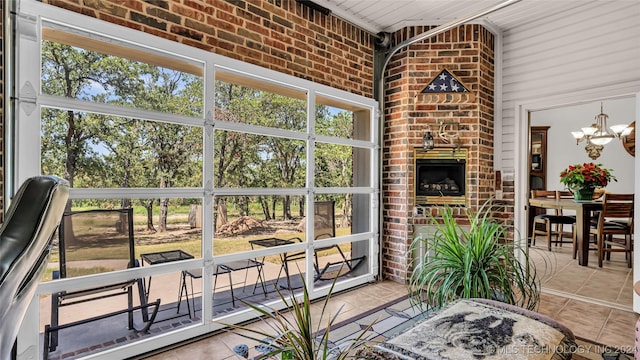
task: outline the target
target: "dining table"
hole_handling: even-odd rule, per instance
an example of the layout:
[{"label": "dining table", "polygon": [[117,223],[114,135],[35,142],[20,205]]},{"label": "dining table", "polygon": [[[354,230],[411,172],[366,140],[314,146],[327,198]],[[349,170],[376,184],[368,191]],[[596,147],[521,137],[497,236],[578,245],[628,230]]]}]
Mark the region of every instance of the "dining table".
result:
[{"label": "dining table", "polygon": [[578,250],[578,263],[582,266],[588,266],[589,254],[589,234],[590,230],[592,213],[602,209],[602,200],[588,200],[584,201],[580,200],[568,199],[536,198],[530,198],[528,202],[528,234],[531,234],[534,217],[538,214],[540,209],[573,210],[576,214],[576,222],[575,227]]}]

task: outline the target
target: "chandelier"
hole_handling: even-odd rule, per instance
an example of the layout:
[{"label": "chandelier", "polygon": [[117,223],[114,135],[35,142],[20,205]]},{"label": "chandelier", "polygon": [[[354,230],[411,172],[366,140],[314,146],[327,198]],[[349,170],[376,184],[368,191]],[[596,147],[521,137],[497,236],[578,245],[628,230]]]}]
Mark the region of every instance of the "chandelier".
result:
[{"label": "chandelier", "polygon": [[571,134],[576,140],[576,144],[578,144],[584,140],[587,142],[585,149],[589,157],[594,160],[600,157],[601,151],[605,148],[603,147],[615,138],[621,138],[630,134],[633,129],[633,127],[622,124],[623,125],[614,125],[609,128],[607,125],[608,115],[603,113],[603,105],[601,102],[601,110],[599,114],[595,116],[595,123],[588,127],[581,128],[581,131],[572,131]]}]

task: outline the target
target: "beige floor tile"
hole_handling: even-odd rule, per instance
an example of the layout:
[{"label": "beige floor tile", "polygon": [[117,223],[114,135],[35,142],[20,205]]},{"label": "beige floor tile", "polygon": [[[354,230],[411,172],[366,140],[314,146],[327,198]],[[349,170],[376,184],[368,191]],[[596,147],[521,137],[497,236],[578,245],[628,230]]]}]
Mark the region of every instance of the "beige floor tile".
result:
[{"label": "beige floor tile", "polygon": [[545,315],[549,316],[553,318],[557,316],[564,308],[570,299],[557,296],[550,295],[543,293],[541,295],[541,300],[537,311]]},{"label": "beige floor tile", "polygon": [[541,256],[552,257],[549,261],[553,264],[551,274],[543,279],[542,288],[572,295],[619,304],[631,308],[633,295],[632,296],[631,272],[627,267],[613,262],[606,263],[603,268],[597,267],[597,258],[595,253],[590,253],[590,261],[588,267],[578,265],[577,260],[572,259],[572,251],[570,246],[566,246],[561,249],[555,249],[551,252],[535,249],[530,253],[535,262]]},{"label": "beige floor tile", "polygon": [[[608,345],[621,347],[626,350],[633,344],[635,322],[639,316],[635,313],[611,308],[597,302],[602,301],[613,301],[631,309],[632,301],[632,277],[630,271],[623,262],[605,261],[604,268],[597,268],[597,256],[591,251],[588,267],[579,266],[576,260],[572,259],[572,247],[566,243],[562,248],[553,247],[553,252],[546,251],[546,242],[538,241],[539,249],[532,251],[532,260],[544,267],[543,289],[550,289],[550,293],[542,293],[538,312],[550,316],[571,329],[576,336]],[[406,285],[387,281],[361,287],[355,290],[334,295],[330,303],[332,312],[344,303],[343,318],[349,318],[363,311],[369,310],[408,293]],[[218,359],[232,359],[230,344],[251,343],[237,335],[228,333],[215,336],[165,352],[148,358],[154,360],[211,359],[211,354],[215,354]],[[580,296],[595,300],[591,302],[581,301]],[[321,306],[322,302],[316,302],[312,306]],[[597,355],[594,359],[602,358]]]},{"label": "beige floor tile", "polygon": [[633,273],[631,270],[627,275],[626,280],[623,286],[618,295],[616,302],[620,304],[633,304],[633,296],[634,292],[633,287]]},{"label": "beige floor tile", "polygon": [[575,335],[590,340],[595,340],[608,317],[611,309],[606,307],[579,301],[571,299],[566,305],[554,318],[572,330]]},{"label": "beige floor tile", "polygon": [[604,301],[615,302],[619,299],[620,291],[623,287],[626,274],[621,274],[621,276],[615,276],[618,274],[601,272],[596,271],[590,278],[589,282],[584,285],[577,291],[575,293],[582,296],[589,297],[593,294],[598,294],[598,298]]},{"label": "beige floor tile", "polygon": [[638,315],[632,312],[623,311],[613,309],[603,328],[597,340],[602,343],[607,345],[629,349],[633,347],[635,340],[635,325],[638,318]]}]

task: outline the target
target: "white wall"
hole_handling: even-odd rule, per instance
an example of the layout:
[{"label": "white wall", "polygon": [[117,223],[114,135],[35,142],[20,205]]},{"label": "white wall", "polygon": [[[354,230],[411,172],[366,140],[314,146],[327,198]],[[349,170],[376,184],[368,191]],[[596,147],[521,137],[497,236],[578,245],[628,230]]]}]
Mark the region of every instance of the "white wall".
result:
[{"label": "white wall", "polygon": [[[613,173],[618,181],[610,184],[606,187],[606,191],[618,193],[634,193],[634,158],[624,148],[620,140],[615,139],[606,145],[599,158],[595,160],[590,159],[584,149],[586,145],[584,141],[577,145],[570,132],[592,124],[596,115],[600,113],[600,101],[591,103],[531,112],[531,126],[550,126],[548,133],[547,189],[564,189],[564,185],[560,182],[559,177],[560,172],[571,164],[587,162],[601,163],[607,168],[613,169]],[[628,98],[603,101],[603,112],[609,116],[608,126],[618,124],[630,124],[635,118],[635,98],[629,96]]]},{"label": "white wall", "polygon": [[[613,2],[588,0],[583,2],[572,2],[577,5],[572,10],[551,14],[543,19],[523,23],[504,32],[502,44],[502,64],[498,64],[502,91],[502,117],[501,131],[496,132],[501,135],[501,153],[496,160],[505,180],[514,180],[515,190],[515,225],[518,230],[526,228],[525,206],[527,197],[528,112],[634,95],[640,91],[640,1]],[[640,246],[635,246],[634,269],[640,269]],[[640,296],[634,295],[634,310],[640,313]],[[640,120],[640,106],[636,106],[634,120]],[[634,281],[640,281],[640,271],[634,271]],[[636,169],[640,168],[640,156],[635,161]],[[640,222],[636,222],[636,234],[640,232]],[[636,100],[640,104],[640,94]]]},{"label": "white wall", "polygon": [[[581,101],[593,101],[623,94],[631,95],[640,90],[640,5],[640,1],[617,2],[597,1],[583,1],[569,11],[552,14],[543,19],[524,23],[503,32],[502,92],[503,96],[502,119],[502,155],[498,162],[503,174],[514,173],[516,166],[520,134],[516,134],[517,105],[542,99],[549,99],[543,105],[557,101],[562,97],[578,93]],[[573,100],[569,105],[578,102]]]}]

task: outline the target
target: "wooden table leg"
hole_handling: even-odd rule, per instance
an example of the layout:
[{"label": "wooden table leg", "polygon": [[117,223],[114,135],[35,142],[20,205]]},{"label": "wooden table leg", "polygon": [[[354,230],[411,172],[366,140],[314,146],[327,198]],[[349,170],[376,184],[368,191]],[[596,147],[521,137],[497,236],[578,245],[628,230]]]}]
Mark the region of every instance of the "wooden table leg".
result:
[{"label": "wooden table leg", "polygon": [[583,206],[580,211],[576,211],[576,233],[578,248],[578,259],[579,265],[584,266],[588,266],[589,256],[589,240],[590,222],[590,218],[591,208],[587,206]]}]

